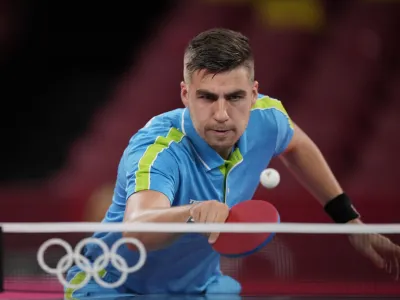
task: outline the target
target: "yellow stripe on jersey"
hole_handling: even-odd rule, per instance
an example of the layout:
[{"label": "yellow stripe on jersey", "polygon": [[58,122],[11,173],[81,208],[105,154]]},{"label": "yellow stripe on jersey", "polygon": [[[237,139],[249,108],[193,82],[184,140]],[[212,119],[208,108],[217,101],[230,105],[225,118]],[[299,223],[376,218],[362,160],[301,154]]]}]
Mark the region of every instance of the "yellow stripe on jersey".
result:
[{"label": "yellow stripe on jersey", "polygon": [[[86,276],[91,276],[91,274],[86,274],[86,273],[82,271],[77,273],[76,273],[69,283],[72,285],[79,285],[82,283],[83,283],[86,278]],[[74,298],[73,295],[74,292],[78,290],[78,289],[71,288],[67,288],[64,294],[64,299],[67,300],[78,300],[78,298]],[[99,271],[98,274],[100,278],[104,278],[104,277],[106,274],[107,273],[105,269],[103,269]]]},{"label": "yellow stripe on jersey", "polygon": [[223,175],[224,177],[224,203],[226,203],[226,183],[227,183],[226,179],[229,173],[233,168],[234,167],[239,164],[243,161],[243,157],[241,153],[239,148],[236,148],[231,154],[228,159],[229,160],[225,160],[225,163],[219,167],[219,169]]},{"label": "yellow stripe on jersey", "polygon": [[136,181],[135,188],[135,193],[143,190],[148,190],[150,187],[150,175],[151,169],[159,154],[170,146],[172,142],[179,143],[185,135],[182,132],[175,128],[171,128],[168,133],[166,137],[158,136],[153,144],[149,145],[139,161],[138,165],[138,169],[135,174]]},{"label": "yellow stripe on jersey", "polygon": [[294,128],[293,123],[283,105],[279,100],[266,96],[265,95],[264,97],[257,99],[256,103],[253,105],[252,110],[262,109],[275,109],[281,112],[287,117],[289,124],[292,129]]}]

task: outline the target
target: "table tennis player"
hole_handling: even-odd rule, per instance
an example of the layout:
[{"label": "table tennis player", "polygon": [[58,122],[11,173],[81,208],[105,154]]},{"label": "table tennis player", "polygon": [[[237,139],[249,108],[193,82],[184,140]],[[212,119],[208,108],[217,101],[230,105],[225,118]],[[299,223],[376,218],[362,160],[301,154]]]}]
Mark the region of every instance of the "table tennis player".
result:
[{"label": "table tennis player", "polygon": [[[338,183],[316,145],[291,119],[280,101],[260,93],[254,75],[254,60],[248,39],[240,33],[224,29],[212,29],[199,34],[190,41],[184,53],[183,80],[180,85],[180,94],[184,107],[170,111],[154,117],[130,139],[120,161],[113,198],[103,222],[187,222],[190,217],[197,223],[215,223],[224,222],[228,216],[230,207],[252,198],[259,183],[260,174],[274,157],[279,157],[322,206],[321,210],[325,212],[337,223],[361,223],[359,214],[353,207],[350,199]],[[114,294],[210,294],[214,293],[237,294],[241,293],[241,285],[232,278],[222,274],[220,268],[220,256],[211,246],[218,239],[218,232],[207,236],[199,234],[145,233],[123,233],[142,241],[148,251],[147,261],[143,268],[130,275],[123,287],[113,290],[105,290],[92,281],[80,290],[65,290],[66,298]],[[392,251],[400,258],[398,247],[383,235],[349,236],[352,245],[380,268],[385,266],[383,253]],[[137,252],[125,246],[119,252],[130,266],[137,262]],[[96,232],[95,236],[106,242],[110,247],[122,234]],[[75,266],[69,270],[67,278],[71,283],[79,283],[85,275]],[[84,255],[92,261],[102,253],[98,245],[88,245],[84,250]],[[118,271],[111,266],[105,270],[103,280],[114,281],[120,277]],[[149,92],[149,98],[136,101],[151,101],[152,97],[161,98],[156,89]]]}]

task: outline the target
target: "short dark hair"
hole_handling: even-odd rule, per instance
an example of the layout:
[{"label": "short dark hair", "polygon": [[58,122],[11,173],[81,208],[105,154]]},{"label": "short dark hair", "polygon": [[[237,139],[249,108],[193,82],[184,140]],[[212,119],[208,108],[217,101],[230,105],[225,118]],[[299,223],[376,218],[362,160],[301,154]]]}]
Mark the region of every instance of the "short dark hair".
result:
[{"label": "short dark hair", "polygon": [[200,33],[190,41],[185,51],[184,60],[184,75],[185,81],[190,81],[193,73],[197,71],[204,70],[210,74],[216,74],[233,70],[238,67],[243,66],[249,69],[250,79],[254,81],[254,60],[252,50],[249,44],[248,38],[239,32],[222,28],[215,28]]}]

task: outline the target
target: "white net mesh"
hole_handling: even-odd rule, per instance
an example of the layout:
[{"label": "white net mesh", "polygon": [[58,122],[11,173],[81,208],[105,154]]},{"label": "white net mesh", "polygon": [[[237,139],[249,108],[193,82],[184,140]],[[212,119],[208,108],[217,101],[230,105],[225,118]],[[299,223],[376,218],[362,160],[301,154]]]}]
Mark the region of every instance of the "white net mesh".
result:
[{"label": "white net mesh", "polygon": [[[6,291],[17,290],[63,293],[65,289],[80,289],[93,280],[103,288],[114,289],[125,285],[130,275],[139,271],[146,263],[149,253],[141,241],[133,238],[120,238],[110,244],[101,239],[92,236],[94,232],[118,233],[125,232],[172,232],[191,233],[228,232],[232,233],[275,232],[274,240],[256,253],[242,258],[231,258],[221,257],[221,268],[224,274],[228,275],[240,282],[244,293],[252,295],[281,295],[285,296],[302,295],[381,295],[395,296],[400,295],[400,271],[399,262],[396,257],[389,257],[388,263],[383,270],[375,267],[371,261],[354,249],[348,239],[350,235],[366,236],[370,235],[383,234],[395,243],[400,244],[400,224],[353,225],[321,224],[197,224],[129,224],[81,223],[15,223],[9,224],[1,224],[4,235],[3,251],[4,256],[2,269],[4,273],[4,287]],[[118,254],[118,249],[124,244],[131,244],[139,254],[137,262],[129,266],[124,257]],[[86,273],[84,279],[77,284],[66,280],[66,272],[73,264]],[[96,244],[103,253],[91,261],[81,253],[87,244]],[[109,264],[120,272],[120,277],[111,282],[103,280],[101,273]],[[151,271],[157,274],[157,266]]]}]

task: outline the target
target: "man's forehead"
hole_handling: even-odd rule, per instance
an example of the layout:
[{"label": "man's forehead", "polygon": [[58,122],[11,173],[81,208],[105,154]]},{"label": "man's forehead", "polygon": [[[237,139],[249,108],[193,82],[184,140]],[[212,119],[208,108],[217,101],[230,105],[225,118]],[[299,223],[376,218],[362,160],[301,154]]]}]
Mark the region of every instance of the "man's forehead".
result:
[{"label": "man's forehead", "polygon": [[198,70],[193,73],[193,77],[201,81],[205,81],[219,79],[219,80],[224,79],[248,80],[250,79],[250,74],[247,68],[243,67],[239,67],[237,68],[232,70],[216,73],[209,72],[208,70],[204,69]]},{"label": "man's forehead", "polygon": [[251,88],[252,84],[249,75],[249,73],[244,69],[239,68],[228,72],[218,73],[217,74],[209,73],[205,70],[201,70],[193,73],[191,83],[194,89],[205,89],[211,92],[218,93],[222,92],[224,93],[239,89],[246,89]]}]

